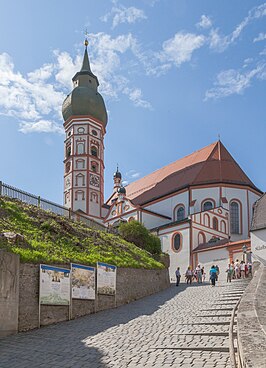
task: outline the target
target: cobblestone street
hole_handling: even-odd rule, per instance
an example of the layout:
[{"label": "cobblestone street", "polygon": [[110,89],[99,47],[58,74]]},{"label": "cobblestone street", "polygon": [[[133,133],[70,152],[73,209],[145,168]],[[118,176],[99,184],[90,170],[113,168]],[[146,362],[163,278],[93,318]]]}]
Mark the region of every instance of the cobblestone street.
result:
[{"label": "cobblestone street", "polygon": [[229,354],[228,334],[231,312],[246,285],[245,281],[240,280],[228,284],[221,282],[214,288],[207,283],[199,285],[195,283],[190,286],[181,283],[179,287],[173,286],[169,289],[157,294],[118,308],[81,318],[77,320],[46,327],[42,329],[5,338],[0,340],[0,368],[6,368],[69,367],[107,367],[174,367],[221,368],[230,367]]}]

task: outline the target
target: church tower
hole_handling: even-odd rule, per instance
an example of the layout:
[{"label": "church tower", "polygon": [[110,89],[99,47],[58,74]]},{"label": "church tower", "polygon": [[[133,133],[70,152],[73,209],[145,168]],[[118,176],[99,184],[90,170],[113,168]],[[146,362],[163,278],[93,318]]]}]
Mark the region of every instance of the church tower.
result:
[{"label": "church tower", "polygon": [[63,103],[62,112],[64,120],[65,135],[64,182],[64,205],[74,211],[82,211],[85,215],[99,220],[103,218],[102,210],[102,206],[104,202],[104,136],[106,132],[107,118],[107,114],[103,98],[98,91],[99,82],[97,78],[91,71],[87,49],[88,43],[86,38],[83,62],[80,72],[79,70],[72,79],[73,83],[73,90],[66,98]]}]

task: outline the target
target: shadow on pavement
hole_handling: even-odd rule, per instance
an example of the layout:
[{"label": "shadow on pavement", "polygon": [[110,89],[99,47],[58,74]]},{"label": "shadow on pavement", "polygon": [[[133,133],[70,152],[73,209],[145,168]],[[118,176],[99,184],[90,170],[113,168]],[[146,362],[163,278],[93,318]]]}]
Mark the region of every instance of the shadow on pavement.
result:
[{"label": "shadow on pavement", "polygon": [[177,288],[174,284],[169,288],[163,291],[123,306],[113,309],[100,312],[74,320],[60,323],[39,329],[0,339],[0,367],[3,368],[17,367],[21,368],[31,366],[35,368],[42,367],[51,367],[55,368],[64,367],[109,367],[101,361],[106,354],[98,349],[89,345],[89,338],[107,330],[110,328],[124,324],[134,319],[144,315],[151,315],[166,303],[178,294],[183,292],[188,288],[192,288],[201,286],[210,286],[207,282],[200,284],[194,283],[190,286],[182,282]]}]

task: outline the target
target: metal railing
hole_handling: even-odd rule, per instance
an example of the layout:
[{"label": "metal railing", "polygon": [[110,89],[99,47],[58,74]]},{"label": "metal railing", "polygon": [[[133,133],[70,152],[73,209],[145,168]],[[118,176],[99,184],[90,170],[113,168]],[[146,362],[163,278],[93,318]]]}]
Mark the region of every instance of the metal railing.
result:
[{"label": "metal railing", "polygon": [[17,199],[28,204],[38,207],[46,211],[50,211],[58,215],[66,217],[74,221],[79,221],[85,223],[88,227],[95,228],[101,230],[106,231],[106,227],[100,223],[81,214],[63,206],[40,197],[24,191],[4,183],[0,180],[0,196],[4,196],[12,198]]}]

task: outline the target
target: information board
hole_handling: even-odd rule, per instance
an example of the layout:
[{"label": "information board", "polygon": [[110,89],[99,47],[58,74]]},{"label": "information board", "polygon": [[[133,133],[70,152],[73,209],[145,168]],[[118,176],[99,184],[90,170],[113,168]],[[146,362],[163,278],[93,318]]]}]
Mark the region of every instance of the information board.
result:
[{"label": "information board", "polygon": [[95,268],[93,267],[86,266],[72,263],[71,266],[72,273],[71,274],[72,294],[72,298],[77,299],[90,299],[94,300],[95,298]]},{"label": "information board", "polygon": [[40,265],[40,304],[63,305],[70,305],[70,270],[57,267],[53,267],[48,265]]},{"label": "information board", "polygon": [[98,262],[97,265],[97,290],[98,294],[115,295],[116,291],[116,273],[117,267],[112,265],[110,265],[103,263]]}]

